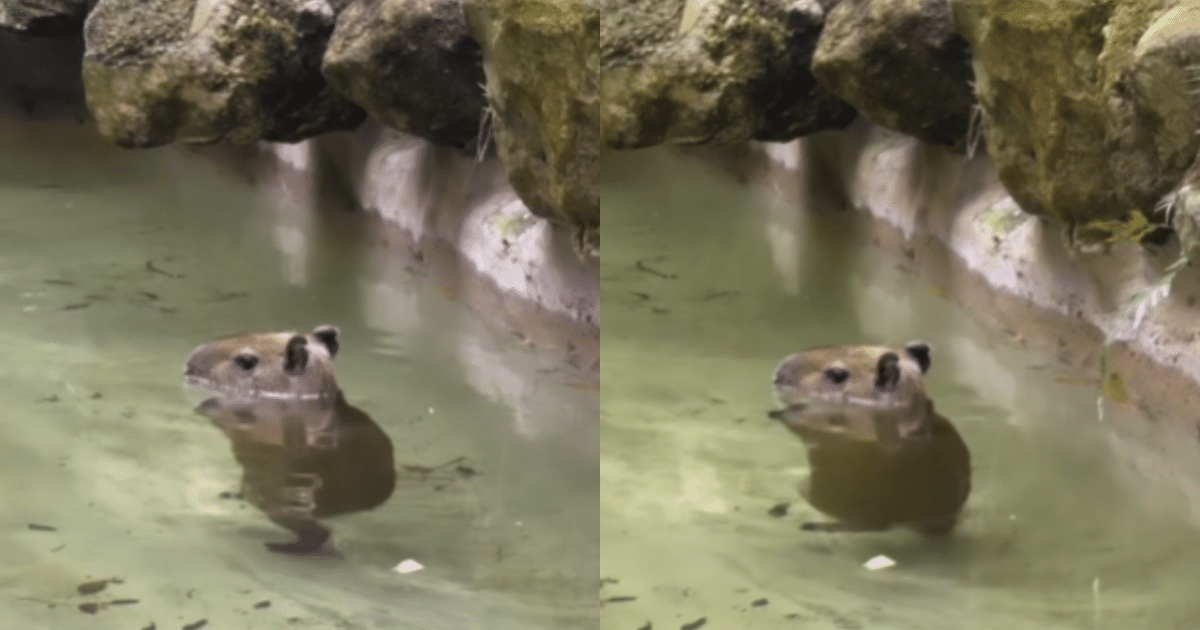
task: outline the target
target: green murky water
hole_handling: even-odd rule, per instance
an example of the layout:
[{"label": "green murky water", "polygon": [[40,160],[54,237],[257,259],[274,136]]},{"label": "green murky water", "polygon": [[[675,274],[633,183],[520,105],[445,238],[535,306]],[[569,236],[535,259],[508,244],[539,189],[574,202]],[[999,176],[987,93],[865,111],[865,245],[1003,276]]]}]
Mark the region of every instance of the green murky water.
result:
[{"label": "green murky water", "polygon": [[[359,247],[361,224],[285,216],[286,202],[274,202],[204,161],[175,150],[122,151],[71,125],[0,124],[0,340],[7,358],[0,383],[3,510],[0,514],[0,626],[8,628],[180,628],[207,618],[206,628],[288,628],[422,630],[595,628],[598,539],[596,445],[584,427],[595,426],[596,394],[580,391],[537,371],[542,361],[507,335],[491,330],[380,252]],[[262,543],[290,536],[229,493],[237,491],[241,474],[226,438],[192,409],[180,386],[182,361],[194,345],[223,334],[252,329],[310,328],[322,322],[341,325],[344,345],[338,359],[339,379],[349,401],[368,412],[393,441],[399,476],[392,498],[380,508],[330,520],[336,553],[303,559],[269,554]],[[80,582],[116,577],[122,581],[86,597],[75,591]],[[444,467],[426,474],[405,466],[435,466],[456,459],[478,475]],[[392,569],[408,558],[426,569],[402,575]],[[79,603],[132,600],[85,613]]]},{"label": "green murky water", "polygon": [[[1173,471],[1194,467],[1200,448],[1184,424],[1153,421],[1113,409],[1097,424],[1093,389],[1055,381],[1053,358],[1024,350],[977,324],[894,261],[856,244],[858,228],[852,215],[808,212],[751,193],[697,162],[658,149],[606,157],[601,174],[606,240],[601,275],[605,319],[602,338],[601,595],[603,630],[696,628],[750,630],[789,628],[854,630],[1191,628],[1200,610],[1193,588],[1200,576],[1196,479],[1178,479]],[[800,442],[763,416],[772,403],[768,378],[784,355],[810,345],[862,342],[900,343],[915,338],[927,340],[935,351],[929,382],[940,412],[955,421],[973,451],[975,488],[955,541],[935,547],[909,531],[844,536],[802,532],[797,524],[817,516],[795,492],[806,461]],[[890,569],[869,572],[862,564],[881,553],[898,563]],[[778,502],[791,504],[786,517],[767,514]]]}]

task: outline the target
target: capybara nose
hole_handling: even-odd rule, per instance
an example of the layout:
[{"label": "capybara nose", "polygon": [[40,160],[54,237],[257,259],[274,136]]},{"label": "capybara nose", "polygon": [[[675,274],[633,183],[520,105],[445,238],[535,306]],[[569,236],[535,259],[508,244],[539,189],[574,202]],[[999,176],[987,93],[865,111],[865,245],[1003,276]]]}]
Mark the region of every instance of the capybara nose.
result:
[{"label": "capybara nose", "polygon": [[795,361],[789,358],[781,362],[777,367],[774,374],[773,385],[777,387],[796,387],[798,384],[798,371],[796,368]]}]

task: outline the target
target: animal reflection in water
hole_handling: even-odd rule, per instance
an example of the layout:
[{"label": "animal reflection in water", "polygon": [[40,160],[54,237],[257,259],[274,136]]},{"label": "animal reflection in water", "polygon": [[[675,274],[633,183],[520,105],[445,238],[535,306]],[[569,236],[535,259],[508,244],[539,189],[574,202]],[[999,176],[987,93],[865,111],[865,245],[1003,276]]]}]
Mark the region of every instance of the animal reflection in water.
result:
[{"label": "animal reflection in water", "polygon": [[195,408],[228,436],[235,458],[243,469],[243,497],[277,524],[295,533],[298,539],[288,543],[266,543],[270,550],[281,553],[301,554],[318,552],[331,535],[317,519],[372,509],[384,503],[393,493],[396,481],[392,441],[367,414],[346,401],[334,377],[333,360],[340,347],[340,330],[325,324],[304,335],[293,331],[243,333],[216,339],[194,348],[184,366],[184,384],[217,394]]},{"label": "animal reflection in water", "polygon": [[373,509],[390,499],[396,483],[392,441],[368,415],[339,396],[333,400],[301,401],[262,400],[236,404],[218,396],[205,401],[195,411],[206,417],[229,438],[234,456],[243,469],[242,498],[265,513],[271,521],[297,534],[294,542],[265,542],[270,551],[289,554],[308,554],[317,552],[332,534],[318,519]]}]

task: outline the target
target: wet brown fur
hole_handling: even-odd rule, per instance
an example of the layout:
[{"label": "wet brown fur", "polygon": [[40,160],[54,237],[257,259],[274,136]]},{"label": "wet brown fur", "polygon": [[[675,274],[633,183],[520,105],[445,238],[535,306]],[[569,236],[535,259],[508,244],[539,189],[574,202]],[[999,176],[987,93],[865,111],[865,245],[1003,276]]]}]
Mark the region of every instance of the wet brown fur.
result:
[{"label": "wet brown fur", "polygon": [[293,331],[243,333],[219,338],[196,347],[185,361],[184,380],[189,385],[236,398],[305,398],[336,397],[340,392],[334,373],[334,359],[340,346],[340,332],[335,326],[319,326],[307,335]]},{"label": "wet brown fur", "polygon": [[243,466],[243,497],[277,524],[297,534],[296,542],[266,543],[273,552],[296,554],[317,553],[331,534],[317,519],[378,507],[391,496],[395,483],[392,441],[368,415],[345,400],[334,376],[334,359],[340,347],[340,330],[324,324],[307,334],[290,331],[256,332],[225,336],[197,346],[185,361],[184,378],[186,384],[219,394],[201,403],[195,410],[209,419],[228,436],[235,458]]},{"label": "wet brown fur", "polygon": [[770,413],[803,441],[809,454],[810,474],[799,490],[813,507],[837,520],[830,523],[805,523],[804,529],[826,531],[882,531],[901,524],[932,536],[951,533],[970,492],[970,452],[951,421],[937,413],[927,394],[924,377],[932,362],[928,345],[912,341],[904,347],[874,346],[828,346],[809,349],[786,357],[775,370],[775,392],[782,408]]}]

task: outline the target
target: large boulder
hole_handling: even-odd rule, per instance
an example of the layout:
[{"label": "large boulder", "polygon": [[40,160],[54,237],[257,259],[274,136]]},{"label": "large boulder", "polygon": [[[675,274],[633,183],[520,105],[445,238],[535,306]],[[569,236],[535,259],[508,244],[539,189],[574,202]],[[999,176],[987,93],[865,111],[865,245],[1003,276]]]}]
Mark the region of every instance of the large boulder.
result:
[{"label": "large boulder", "polygon": [[843,0],[829,12],[813,57],[812,71],[821,85],[853,106],[858,112],[878,125],[927,141],[961,150],[965,148],[972,108],[975,102],[970,52],[966,41],[957,32],[950,14],[949,0]]},{"label": "large boulder", "polygon": [[97,0],[0,0],[0,28],[40,37],[57,37],[78,35],[89,11],[96,4]]},{"label": "large boulder", "polygon": [[626,0],[600,0],[602,7],[600,66],[604,140],[609,147],[620,149],[639,148],[667,142],[698,143],[734,143],[752,140],[784,141],[825,129],[843,128],[856,116],[851,107],[818,85],[810,70],[812,55],[825,22],[825,10],[818,0],[659,0],[652,2],[630,2]]},{"label": "large boulder", "polygon": [[1154,231],[1146,219],[1153,219],[1155,202],[1178,185],[1200,148],[1197,124],[1196,69],[1200,64],[1200,1],[1188,0],[1164,11],[1162,2],[1141,0],[950,0],[955,24],[970,44],[973,55],[977,97],[983,111],[983,132],[1000,178],[1022,209],[1043,217],[1058,217],[1073,246],[1139,239]]},{"label": "large boulder", "polygon": [[323,72],[330,85],[391,127],[426,139],[439,145],[474,151],[486,102],[483,93],[484,78],[480,48],[467,30],[459,0],[356,0],[339,15],[324,58]]},{"label": "large boulder", "polygon": [[83,77],[89,105],[101,133],[123,147],[149,147],[173,142],[242,144],[259,140],[295,142],[324,132],[354,128],[365,119],[365,111],[328,87],[320,71],[321,59],[334,25],[336,10],[344,7],[344,0],[213,0],[100,0],[86,21]]},{"label": "large boulder", "polygon": [[514,189],[534,214],[572,225],[577,252],[582,255],[598,253],[600,213],[598,185],[599,165],[599,115],[597,109],[596,65],[599,29],[599,10],[592,0],[463,0],[463,9],[469,30],[482,47],[492,130],[498,152]]}]

